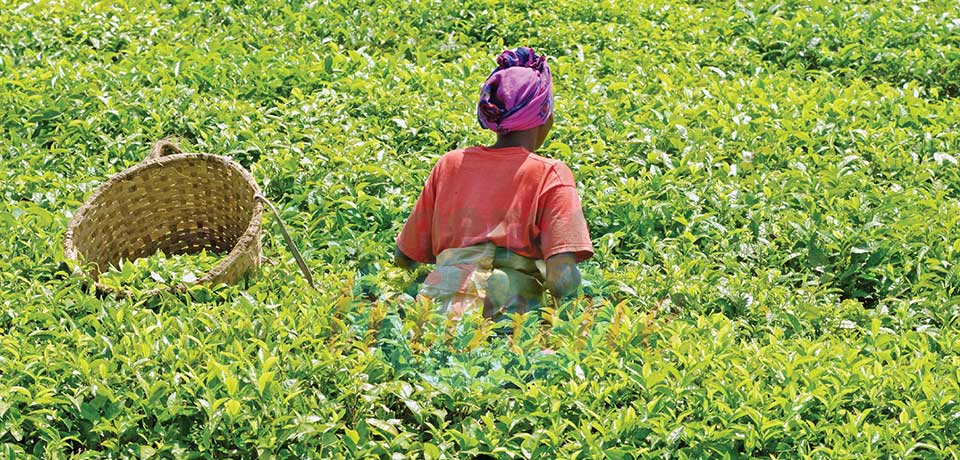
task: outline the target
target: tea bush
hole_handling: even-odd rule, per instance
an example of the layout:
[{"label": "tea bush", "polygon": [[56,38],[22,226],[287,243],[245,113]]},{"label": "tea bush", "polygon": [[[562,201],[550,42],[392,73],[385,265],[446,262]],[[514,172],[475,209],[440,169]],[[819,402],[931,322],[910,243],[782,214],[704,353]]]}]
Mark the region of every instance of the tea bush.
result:
[{"label": "tea bush", "polygon": [[[0,2],[0,255],[0,453],[45,458],[769,458],[957,458],[960,432],[960,174],[958,170],[960,9],[956,2],[716,1],[486,1],[96,2],[66,1]],[[391,267],[394,240],[436,158],[453,147],[491,142],[473,118],[478,91],[499,50],[525,44],[552,56],[558,122],[541,153],[566,161],[576,175],[595,247],[579,297],[512,320],[508,330],[473,317],[454,325],[409,298],[419,275]],[[228,155],[248,167],[290,227],[317,278],[317,292],[306,286],[270,219],[265,219],[265,267],[247,287],[191,287],[188,293],[128,298],[98,297],[63,263],[62,242],[68,219],[100,182],[143,159],[154,139],[175,135],[186,150]]]}]

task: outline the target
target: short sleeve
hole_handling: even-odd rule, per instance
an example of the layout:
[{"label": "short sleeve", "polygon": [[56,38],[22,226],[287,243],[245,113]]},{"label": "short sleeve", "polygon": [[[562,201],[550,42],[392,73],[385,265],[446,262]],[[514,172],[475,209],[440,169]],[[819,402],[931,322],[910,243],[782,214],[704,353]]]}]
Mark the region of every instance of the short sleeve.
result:
[{"label": "short sleeve", "polygon": [[433,237],[432,233],[436,194],[436,186],[439,163],[432,170],[416,203],[413,210],[397,238],[397,246],[402,253],[411,259],[423,263],[432,263],[436,260],[433,251]]},{"label": "short sleeve", "polygon": [[550,170],[542,188],[539,204],[539,219],[541,251],[545,259],[557,254],[569,252],[574,253],[577,262],[590,258],[593,254],[593,248],[572,173],[565,164],[559,163]]}]

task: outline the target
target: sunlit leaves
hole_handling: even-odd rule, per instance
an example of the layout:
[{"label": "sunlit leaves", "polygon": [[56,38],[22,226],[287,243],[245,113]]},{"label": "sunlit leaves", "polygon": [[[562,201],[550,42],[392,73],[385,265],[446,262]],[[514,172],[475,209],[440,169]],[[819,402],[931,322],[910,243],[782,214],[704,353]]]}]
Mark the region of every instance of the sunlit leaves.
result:
[{"label": "sunlit leaves", "polygon": [[[708,2],[573,1],[358,2],[334,0],[264,4],[205,2],[141,5],[130,2],[24,2],[0,7],[0,134],[0,455],[41,457],[434,458],[536,458],[949,457],[958,454],[960,243],[957,86],[958,12],[955,2]],[[427,268],[408,274],[390,266],[392,243],[436,157],[455,147],[491,142],[472,117],[478,89],[501,48],[523,44],[547,53],[554,73],[557,124],[541,154],[565,161],[575,172],[597,254],[583,267],[583,297],[496,324],[473,316],[456,323],[433,313],[436,306],[411,298]],[[151,141],[177,135],[186,150],[229,155],[250,169],[287,224],[314,270],[321,292],[310,291],[272,226],[264,234],[265,264],[251,284],[237,287],[192,286],[186,293],[125,300],[96,297],[62,262],[62,234],[72,212],[107,177],[142,160]],[[147,283],[183,277],[183,268],[143,261]]]}]

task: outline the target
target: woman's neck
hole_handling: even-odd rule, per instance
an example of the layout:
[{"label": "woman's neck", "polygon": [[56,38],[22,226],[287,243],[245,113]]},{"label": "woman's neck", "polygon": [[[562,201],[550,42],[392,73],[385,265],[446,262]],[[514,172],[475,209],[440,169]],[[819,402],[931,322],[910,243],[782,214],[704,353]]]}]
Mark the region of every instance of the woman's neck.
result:
[{"label": "woman's neck", "polygon": [[498,134],[497,141],[489,147],[493,149],[515,147],[521,147],[530,152],[534,152],[537,147],[537,140],[535,135],[532,135],[528,132],[525,131],[521,132],[515,132],[504,134]]}]

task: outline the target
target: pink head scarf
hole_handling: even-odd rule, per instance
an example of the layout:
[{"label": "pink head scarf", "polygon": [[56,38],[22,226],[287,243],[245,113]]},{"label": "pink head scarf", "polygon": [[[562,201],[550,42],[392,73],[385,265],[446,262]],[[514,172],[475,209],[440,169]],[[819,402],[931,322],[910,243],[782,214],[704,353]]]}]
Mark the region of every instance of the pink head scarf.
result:
[{"label": "pink head scarf", "polygon": [[481,126],[502,134],[530,129],[544,124],[553,111],[552,78],[545,56],[539,56],[529,47],[520,47],[512,51],[506,50],[497,57],[498,66],[483,84],[477,110],[478,120]]}]

